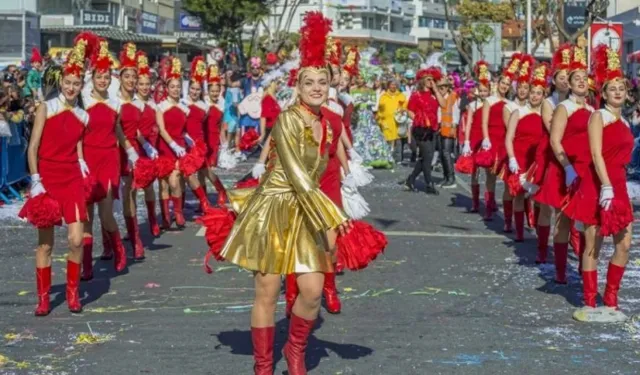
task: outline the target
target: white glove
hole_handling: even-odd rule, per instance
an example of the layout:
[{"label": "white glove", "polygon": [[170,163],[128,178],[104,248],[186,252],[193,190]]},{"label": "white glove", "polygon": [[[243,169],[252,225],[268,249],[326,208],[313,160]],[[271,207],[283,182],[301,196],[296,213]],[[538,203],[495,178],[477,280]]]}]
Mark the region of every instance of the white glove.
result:
[{"label": "white glove", "polygon": [[186,145],[190,148],[192,148],[194,146],[194,142],[192,138],[186,133],[185,133],[183,138],[184,138]]},{"label": "white glove", "polygon": [[186,155],[186,149],[180,146],[174,141],[172,141],[169,145],[172,150],[176,156],[180,158]]},{"label": "white glove", "polygon": [[350,189],[354,189],[357,190],[357,183],[354,177],[350,172],[342,181],[342,185]]},{"label": "white glove", "polygon": [[88,166],[85,161],[84,159],[79,159],[79,162],[81,171],[83,178],[86,178],[89,174],[90,172]]},{"label": "white glove", "polygon": [[148,142],[144,142],[142,146],[145,152],[150,159],[157,159],[159,155],[158,154],[157,150]]},{"label": "white glove", "polygon": [[509,169],[511,173],[516,174],[519,172],[519,167],[517,161],[515,157],[510,157],[509,160]]},{"label": "white glove", "polygon": [[139,156],[133,147],[126,149],[127,156],[129,163],[132,169],[135,165],[135,164],[139,158]]},{"label": "white glove", "polygon": [[265,171],[266,171],[265,164],[260,162],[259,162],[255,164],[254,165],[252,169],[252,177],[255,178],[260,178]]},{"label": "white glove", "polygon": [[34,174],[30,176],[32,177],[31,178],[30,197],[34,197],[45,193],[46,191],[43,186],[40,179],[40,175],[38,174]]},{"label": "white glove", "polygon": [[488,150],[491,149],[492,145],[489,138],[484,138],[481,145],[484,150]]},{"label": "white glove", "polygon": [[564,168],[565,170],[565,183],[566,187],[569,187],[574,182],[577,177],[577,174],[575,170],[572,165],[569,165]]},{"label": "white glove", "polygon": [[352,161],[358,163],[362,163],[363,161],[362,157],[356,152],[354,148],[352,148],[348,150],[348,152],[349,156]]},{"label": "white glove", "polygon": [[471,154],[472,152],[470,147],[470,143],[469,141],[465,141],[463,144],[462,152],[463,156],[467,156]]},{"label": "white glove", "polygon": [[611,206],[614,195],[612,186],[608,185],[603,185],[601,188],[600,196],[599,201],[600,206],[605,210],[609,210]]}]

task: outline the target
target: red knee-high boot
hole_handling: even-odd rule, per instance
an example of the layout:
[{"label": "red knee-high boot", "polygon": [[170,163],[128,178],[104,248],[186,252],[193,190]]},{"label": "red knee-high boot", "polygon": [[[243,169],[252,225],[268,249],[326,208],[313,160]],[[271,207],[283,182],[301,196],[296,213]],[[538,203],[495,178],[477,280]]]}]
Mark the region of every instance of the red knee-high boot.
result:
[{"label": "red knee-high boot", "polygon": [[538,253],[536,259],[536,264],[546,263],[547,259],[548,247],[548,242],[550,234],[550,226],[543,226],[539,225],[537,228],[538,246]]},{"label": "red knee-high boot", "polygon": [[580,252],[581,242],[581,237],[580,234],[582,233],[575,228],[575,223],[573,222],[571,223],[570,232],[570,243],[575,255],[578,256]]},{"label": "red knee-high boot", "polygon": [[217,201],[217,205],[221,207],[225,205],[227,200],[227,198],[226,189],[218,177],[213,184],[217,192],[218,196]]},{"label": "red knee-high boot", "polygon": [[508,233],[512,232],[512,228],[513,206],[513,200],[503,200],[504,222],[504,232]]},{"label": "red knee-high boot", "polygon": [[45,267],[43,268],[36,268],[36,280],[37,286],[38,304],[34,313],[36,317],[37,316],[47,316],[50,312],[50,299],[49,295],[51,286],[51,267]]},{"label": "red knee-high boot", "polygon": [[136,216],[130,217],[125,216],[125,221],[130,241],[134,250],[134,260],[141,260],[145,258],[145,254],[144,247],[141,241],[140,235],[139,228]]},{"label": "red knee-high boot", "polygon": [[80,300],[79,288],[80,274],[80,264],[67,260],[67,274],[66,297],[69,310],[73,313],[78,313],[82,312],[82,306]]},{"label": "red knee-high boot", "polygon": [[487,221],[491,221],[495,209],[494,207],[495,197],[495,193],[493,192],[486,191],[485,194],[485,211],[484,220]]},{"label": "red knee-high boot", "polygon": [[198,188],[192,190],[195,196],[196,196],[200,203],[200,208],[203,213],[207,211],[209,209],[210,205],[210,204],[207,197],[206,192],[203,186],[199,186]]},{"label": "red knee-high boot", "polygon": [[567,284],[566,273],[567,260],[568,252],[568,243],[554,243],[554,255],[555,267],[556,271],[555,282],[559,284]]},{"label": "red knee-high boot", "polygon": [[173,203],[173,210],[177,227],[181,229],[184,228],[185,224],[185,219],[183,213],[183,198],[179,197],[173,197],[172,195],[171,199]]},{"label": "red knee-high boot", "polygon": [[471,185],[472,195],[472,203],[471,212],[479,212],[480,200],[479,195],[480,197],[480,188],[479,184],[473,184],[475,185]]},{"label": "red knee-high boot", "polygon": [[111,260],[113,257],[113,248],[110,242],[109,234],[108,233],[104,227],[101,227],[103,250],[102,256],[101,254],[100,259],[103,260]]},{"label": "red knee-high boot", "polygon": [[169,206],[169,199],[161,199],[161,204],[162,230],[166,230],[170,229],[171,223],[171,218]]},{"label": "red knee-high boot", "polygon": [[288,339],[284,347],[283,352],[285,359],[286,358],[289,375],[306,375],[307,373],[305,365],[305,357],[308,338],[315,324],[315,320],[306,320],[294,314],[292,314],[290,322]]},{"label": "red knee-high boot", "polygon": [[584,305],[592,307],[596,307],[597,287],[597,270],[591,270],[587,271],[582,271],[583,287],[583,293]]},{"label": "red knee-high boot", "polygon": [[298,290],[296,276],[295,274],[287,274],[285,280],[285,291],[286,313],[286,317],[289,319],[291,316],[293,306],[298,295]]},{"label": "red knee-high boot", "polygon": [[83,253],[82,270],[81,281],[87,281],[93,279],[92,247],[93,249],[93,237],[83,237]]},{"label": "red knee-high boot", "polygon": [[528,198],[524,198],[524,207],[525,217],[527,221],[527,224],[529,228],[534,228],[536,227],[535,220],[535,215],[533,209],[532,211],[531,202]]},{"label": "red knee-high boot", "polygon": [[148,214],[148,221],[150,229],[151,234],[155,237],[158,237],[160,234],[160,229],[158,225],[156,216],[155,207],[155,201],[146,201],[147,210]]},{"label": "red knee-high boot", "polygon": [[518,242],[523,242],[524,240],[524,220],[525,212],[523,211],[516,211],[514,215],[515,217],[515,222],[516,236],[515,241]]},{"label": "red knee-high boot", "polygon": [[610,262],[608,267],[607,276],[607,283],[605,289],[603,300],[605,306],[613,308],[618,309],[618,292],[620,288],[621,281],[625,271],[625,267],[623,266],[616,265]]},{"label": "red knee-high boot", "polygon": [[251,327],[252,340],[254,360],[255,361],[254,368],[254,375],[273,375],[273,352],[275,333],[275,327],[263,327],[261,328]]},{"label": "red knee-high boot", "polygon": [[538,223],[539,216],[540,212],[540,206],[536,204],[534,204],[533,211],[533,216],[534,220],[532,224],[534,226],[532,227],[537,227]]},{"label": "red knee-high boot", "polygon": [[325,299],[327,311],[332,314],[339,314],[341,311],[341,302],[338,296],[337,289],[335,281],[336,277],[335,273],[331,272],[332,273],[324,273],[325,276],[323,288],[323,294]]},{"label": "red knee-high boot", "polygon": [[109,238],[114,250],[114,263],[116,271],[119,272],[123,271],[126,267],[127,261],[126,251],[121,238],[119,230],[109,233]]}]

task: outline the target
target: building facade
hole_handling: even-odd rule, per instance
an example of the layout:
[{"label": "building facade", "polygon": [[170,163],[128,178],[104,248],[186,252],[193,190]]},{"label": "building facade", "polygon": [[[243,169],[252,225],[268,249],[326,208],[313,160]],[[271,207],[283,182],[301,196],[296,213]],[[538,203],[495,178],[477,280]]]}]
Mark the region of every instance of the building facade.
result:
[{"label": "building facade", "polygon": [[635,62],[629,63],[625,57],[635,52],[640,51],[640,6],[635,7],[608,18],[609,21],[622,23],[623,31],[622,44],[623,68],[629,77],[640,77],[640,64]]},{"label": "building facade", "polygon": [[[0,36],[0,64],[4,65],[9,64],[19,64],[23,61],[30,61],[32,47],[40,47],[40,17],[37,13],[37,0],[2,0],[0,3]],[[23,32],[25,37],[23,42]]]}]

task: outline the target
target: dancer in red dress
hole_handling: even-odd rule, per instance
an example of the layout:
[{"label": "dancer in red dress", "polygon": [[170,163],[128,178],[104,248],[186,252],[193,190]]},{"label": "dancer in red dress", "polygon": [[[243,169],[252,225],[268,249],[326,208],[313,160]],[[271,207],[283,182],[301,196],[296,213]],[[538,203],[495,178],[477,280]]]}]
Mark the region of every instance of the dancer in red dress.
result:
[{"label": "dancer in red dress", "polygon": [[138,156],[128,141],[124,138],[120,124],[120,101],[116,98],[109,97],[108,91],[111,81],[111,71],[112,63],[107,41],[100,38],[93,49],[92,62],[92,81],[93,87],[90,93],[85,93],[82,98],[85,109],[89,115],[89,123],[83,139],[84,155],[86,162],[80,160],[83,170],[93,171],[85,176],[95,182],[91,196],[87,204],[87,209],[89,221],[85,223],[84,236],[84,253],[87,258],[83,265],[82,280],[90,280],[93,276],[89,256],[92,252],[93,242],[93,228],[94,206],[97,202],[103,234],[103,252],[101,259],[114,259],[116,271],[122,272],[127,264],[127,260],[125,250],[113,212],[113,199],[119,199],[120,175],[120,153],[117,142],[125,146],[130,164],[134,164]]},{"label": "dancer in red dress", "polygon": [[280,114],[281,110],[280,106],[275,96],[277,88],[277,81],[273,80],[267,83],[262,84],[266,86],[264,90],[264,95],[261,102],[260,134],[260,137],[258,143],[263,143],[271,132],[277,117]]},{"label": "dancer in red dress", "polygon": [[353,46],[348,51],[345,63],[344,63],[341,77],[340,90],[338,97],[339,103],[343,108],[343,122],[345,131],[344,136],[345,147],[349,151],[353,150],[352,145],[353,140],[352,136],[351,125],[354,108],[353,98],[349,94],[349,92],[353,79],[359,75],[359,64],[360,56],[357,47]]},{"label": "dancer in red dress", "polygon": [[591,161],[587,131],[588,120],[594,109],[586,103],[586,97],[588,90],[586,59],[586,53],[584,48],[580,46],[573,46],[569,71],[569,79],[572,95],[566,100],[560,103],[554,113],[551,126],[550,142],[555,158],[549,161],[546,167],[542,185],[534,197],[537,202],[551,206],[557,210],[556,231],[554,238],[554,256],[556,268],[556,282],[560,284],[566,284],[566,273],[567,255],[570,229],[572,224],[569,218],[560,212],[568,191],[578,176],[582,175]]},{"label": "dancer in red dress", "polygon": [[513,190],[509,196],[514,196],[516,237],[515,242],[522,242],[524,238],[525,192],[521,184],[521,175],[530,168],[534,161],[537,144],[545,131],[541,115],[541,106],[544,98],[549,69],[546,64],[540,64],[533,73],[521,71],[519,80],[532,79],[529,92],[528,104],[514,111],[509,118],[506,140],[506,149],[508,156],[508,165],[504,167],[503,176],[505,183],[505,190]]},{"label": "dancer in red dress", "polygon": [[[463,143],[462,152],[463,156],[469,157],[481,149],[483,140],[482,121],[484,101],[490,96],[490,75],[488,65],[485,61],[480,61],[475,64],[474,70],[478,84],[476,96],[476,100],[467,105],[466,114],[465,142]],[[478,212],[480,204],[479,196],[480,192],[478,177],[479,168],[475,166],[471,175],[472,203],[471,212]]]},{"label": "dancer in red dress", "polygon": [[[69,252],[67,257],[66,288],[67,303],[71,312],[78,313],[82,311],[79,290],[80,273],[83,254],[83,228],[87,218],[86,206],[84,200],[83,172],[79,161],[83,158],[82,139],[90,116],[77,105],[83,82],[84,64],[90,41],[93,36],[87,33],[80,33],[61,70],[50,69],[51,77],[44,77],[45,84],[54,84],[59,92],[57,97],[48,100],[38,107],[28,149],[28,160],[31,177],[30,197],[19,216],[33,219],[37,207],[31,206],[39,200],[52,198],[68,228],[68,240]],[[54,223],[37,223],[31,221],[38,229],[38,247],[36,251],[36,274],[38,303],[35,313],[36,317],[50,314],[51,256],[54,244]],[[49,95],[52,87],[44,87],[44,95]],[[60,216],[51,220],[61,224]]]},{"label": "dancer in red dress", "polygon": [[622,112],[627,96],[627,89],[624,75],[621,70],[618,52],[605,45],[600,45],[595,50],[593,68],[597,85],[601,90],[605,108],[594,112],[588,122],[588,144],[593,160],[581,174],[577,188],[563,211],[564,214],[585,224],[585,251],[583,255],[582,272],[585,309],[580,310],[573,316],[579,320],[593,321],[598,291],[597,272],[598,259],[603,237],[613,236],[615,250],[608,266],[606,286],[603,297],[604,306],[611,309],[618,310],[618,293],[628,259],[632,236],[633,211],[627,190],[626,165],[630,162],[634,139],[628,123],[622,117]]},{"label": "dancer in red dress", "polygon": [[[151,96],[151,82],[150,69],[147,55],[142,51],[138,51],[136,56],[138,71],[137,89],[136,98],[145,105],[139,119],[137,139],[139,148],[143,149],[148,158],[155,161],[159,155],[157,149],[158,145],[159,131],[156,121],[156,103]],[[156,198],[153,184],[144,189],[145,200],[148,216],[147,215],[151,234],[155,237],[160,236],[160,229],[157,222],[156,213]]]},{"label": "dancer in red dress", "polygon": [[205,130],[205,140],[208,148],[207,152],[206,163],[212,168],[218,165],[218,156],[221,144],[226,144],[226,140],[222,139],[224,135],[222,131],[222,122],[224,111],[224,105],[220,102],[220,98],[222,87],[222,82],[219,74],[217,65],[213,64],[208,67],[207,79],[208,83],[209,110]]}]

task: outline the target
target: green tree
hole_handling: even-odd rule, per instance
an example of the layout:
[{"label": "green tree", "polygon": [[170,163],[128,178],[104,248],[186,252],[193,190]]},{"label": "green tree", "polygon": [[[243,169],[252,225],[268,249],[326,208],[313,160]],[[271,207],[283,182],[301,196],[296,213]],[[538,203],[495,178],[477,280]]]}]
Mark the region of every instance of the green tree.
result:
[{"label": "green tree", "polygon": [[395,50],[395,61],[400,63],[405,64],[409,62],[411,53],[418,52],[418,50],[414,48],[402,47],[399,48]]}]

